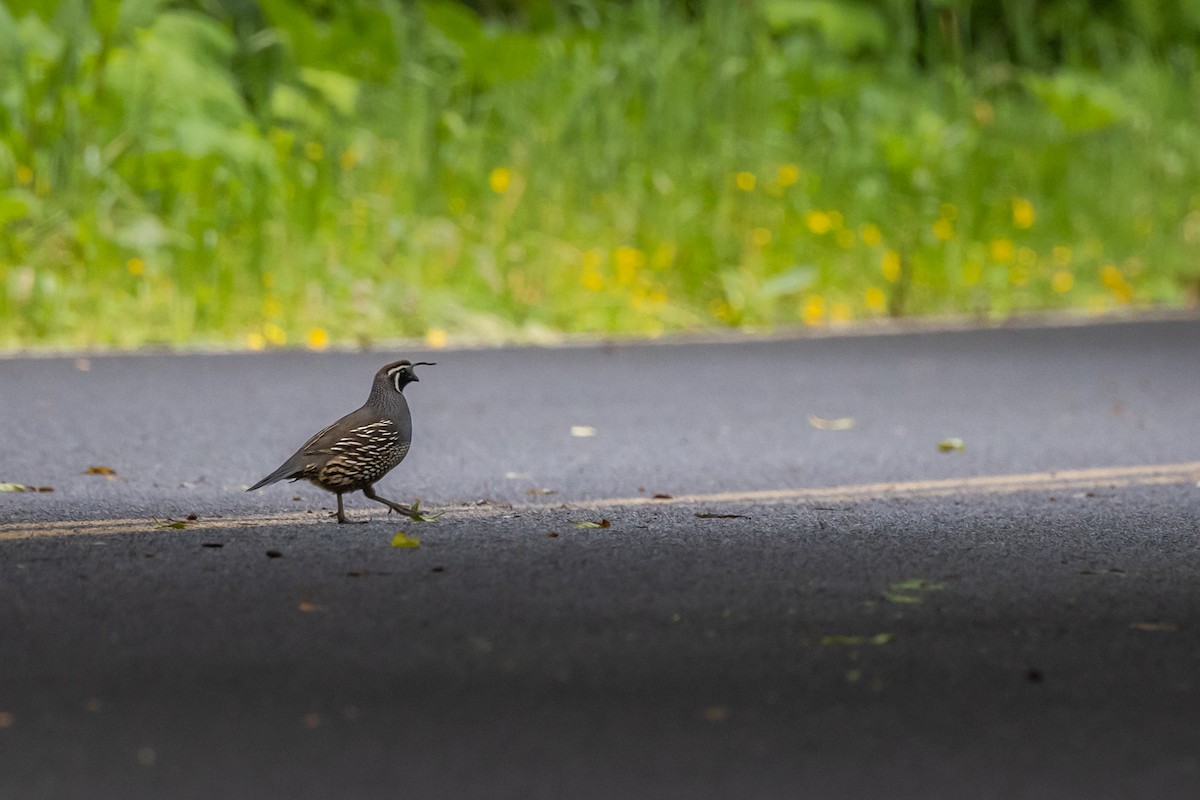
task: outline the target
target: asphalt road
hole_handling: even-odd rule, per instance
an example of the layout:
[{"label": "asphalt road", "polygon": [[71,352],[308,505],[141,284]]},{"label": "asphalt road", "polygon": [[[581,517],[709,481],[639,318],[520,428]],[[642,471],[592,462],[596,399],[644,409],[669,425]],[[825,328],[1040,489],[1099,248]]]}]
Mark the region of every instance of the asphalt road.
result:
[{"label": "asphalt road", "polygon": [[[0,480],[54,490],[0,494],[0,798],[323,798],[327,797],[634,798],[1192,798],[1200,796],[1200,321],[1081,327],[698,344],[353,354],[154,355],[0,360]],[[435,361],[407,391],[416,432],[410,458],[377,487],[386,496],[446,512],[436,522],[414,523],[354,495],[347,511],[370,524],[337,526],[328,517],[332,497],[299,483],[244,493],[310,434],[363,401],[374,369],[396,357]],[[389,546],[398,530],[421,539],[417,549]],[[937,444],[954,436],[966,449],[942,453]]]}]

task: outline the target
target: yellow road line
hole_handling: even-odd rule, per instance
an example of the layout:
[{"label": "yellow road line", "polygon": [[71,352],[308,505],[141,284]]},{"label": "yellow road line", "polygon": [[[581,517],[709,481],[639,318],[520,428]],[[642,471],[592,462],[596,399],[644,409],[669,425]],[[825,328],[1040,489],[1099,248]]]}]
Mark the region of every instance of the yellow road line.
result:
[{"label": "yellow road line", "polygon": [[[831,503],[880,499],[1011,494],[1025,492],[1057,493],[1138,486],[1175,485],[1200,482],[1200,461],[1173,464],[1064,470],[1006,475],[898,482],[886,482],[826,487],[678,495],[665,500],[646,497],[610,498],[564,504],[566,508],[583,509],[690,504],[726,505],[735,503],[748,504]],[[76,534],[101,534],[170,532],[169,520],[131,519],[58,521],[0,524],[0,540]],[[328,523],[325,513],[288,512],[238,516],[204,518],[186,523],[186,530],[226,529],[234,527]],[[512,511],[526,511],[562,508],[562,503],[542,502],[512,505],[454,507],[443,509],[449,513],[485,516]],[[400,525],[402,516],[394,519]]]}]

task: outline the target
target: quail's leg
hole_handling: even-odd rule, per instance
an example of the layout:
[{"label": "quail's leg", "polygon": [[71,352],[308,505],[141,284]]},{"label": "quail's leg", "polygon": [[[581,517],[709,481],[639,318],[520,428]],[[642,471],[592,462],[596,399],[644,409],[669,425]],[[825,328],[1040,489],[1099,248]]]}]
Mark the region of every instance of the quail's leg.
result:
[{"label": "quail's leg", "polygon": [[343,503],[343,498],[341,493],[337,493],[337,504],[338,502],[337,517],[338,523],[342,524],[349,523],[365,524],[369,521],[365,520],[354,521],[347,519],[344,512]]},{"label": "quail's leg", "polygon": [[373,486],[367,486],[362,490],[364,495],[368,498],[388,506],[391,509],[407,515],[412,515],[412,507],[405,504],[389,500],[379,495],[374,491]]}]

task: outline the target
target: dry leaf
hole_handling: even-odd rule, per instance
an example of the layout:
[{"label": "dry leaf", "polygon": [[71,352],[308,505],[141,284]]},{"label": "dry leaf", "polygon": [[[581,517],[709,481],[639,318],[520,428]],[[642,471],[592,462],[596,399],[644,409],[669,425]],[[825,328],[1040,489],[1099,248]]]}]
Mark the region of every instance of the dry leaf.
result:
[{"label": "dry leaf", "polygon": [[965,442],[960,438],[956,437],[952,437],[940,441],[937,446],[940,452],[958,452],[965,451]]},{"label": "dry leaf", "polygon": [[611,528],[611,522],[607,519],[602,519],[598,522],[590,521],[587,520],[571,521],[571,524],[578,528]]},{"label": "dry leaf", "polygon": [[880,645],[892,642],[895,638],[895,634],[891,633],[880,633],[868,637],[864,636],[829,635],[821,637],[820,643],[824,646],[847,645],[851,646],[868,644],[875,645]]},{"label": "dry leaf", "polygon": [[673,499],[672,495],[667,493],[660,492],[653,494],[651,499],[662,500],[666,500]]},{"label": "dry leaf", "polygon": [[701,519],[749,519],[749,517],[744,515],[729,513],[714,513],[704,512],[702,513],[695,513],[694,516]]},{"label": "dry leaf", "polygon": [[21,484],[11,483],[0,483],[0,492],[23,492],[28,490],[28,487]]},{"label": "dry leaf", "polygon": [[809,413],[808,418],[809,424],[816,429],[825,430],[847,430],[853,428],[855,424],[855,420],[851,417],[831,418],[823,418]]},{"label": "dry leaf", "polygon": [[570,434],[572,437],[583,438],[594,437],[596,434],[596,430],[593,426],[579,425],[575,425],[570,427]]},{"label": "dry leaf", "polygon": [[116,472],[112,467],[98,465],[88,467],[84,474],[91,475],[102,475],[109,479],[115,479],[117,476]]},{"label": "dry leaf", "polygon": [[550,495],[557,494],[558,490],[543,488],[532,488],[526,491],[526,495]]},{"label": "dry leaf", "polygon": [[1178,632],[1184,627],[1176,623],[1133,623],[1129,625],[1129,629],[1152,632]]}]

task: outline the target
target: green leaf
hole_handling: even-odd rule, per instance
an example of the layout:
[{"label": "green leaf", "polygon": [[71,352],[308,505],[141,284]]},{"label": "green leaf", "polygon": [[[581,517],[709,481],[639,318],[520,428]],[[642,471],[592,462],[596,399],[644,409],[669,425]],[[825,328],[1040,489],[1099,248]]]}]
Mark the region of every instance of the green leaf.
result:
[{"label": "green leaf", "polygon": [[397,548],[416,548],[420,546],[420,541],[418,538],[409,536],[402,531],[398,531],[391,540],[390,546]]},{"label": "green leaf", "polygon": [[312,89],[333,108],[343,115],[349,116],[355,111],[359,93],[359,83],[352,78],[337,72],[312,68],[302,68],[300,76],[305,85]]},{"label": "green leaf", "polygon": [[890,585],[889,589],[893,591],[932,591],[941,590],[945,588],[944,584],[917,578],[910,578]]},{"label": "green leaf", "polygon": [[916,596],[899,594],[891,592],[885,592],[883,597],[890,602],[905,604],[918,604],[922,602],[921,598]]},{"label": "green leaf", "polygon": [[937,446],[940,452],[960,452],[965,451],[965,442],[960,438],[956,437],[952,437],[940,441]]},{"label": "green leaf", "polygon": [[414,522],[431,522],[435,521],[441,517],[444,513],[424,513],[420,511],[420,505],[419,500],[411,504],[411,509],[408,515]]},{"label": "green leaf", "polygon": [[27,491],[27,487],[21,484],[11,483],[0,483],[0,492],[22,492]]},{"label": "green leaf", "polygon": [[160,525],[161,528],[181,530],[187,528],[187,523],[184,521],[170,521]]},{"label": "green leaf", "polygon": [[797,28],[811,29],[828,44],[846,54],[852,54],[866,50],[882,51],[887,45],[889,35],[886,23],[882,15],[872,7],[863,3],[836,0],[768,0],[760,6],[763,18],[774,34],[788,33]]},{"label": "green leaf", "polygon": [[1035,74],[1024,75],[1024,82],[1050,112],[1058,118],[1067,132],[1073,133],[1097,131],[1125,121],[1133,114],[1133,104],[1111,84],[1086,74],[1064,70],[1048,77]]}]

